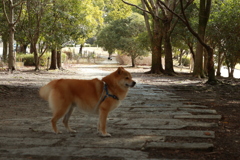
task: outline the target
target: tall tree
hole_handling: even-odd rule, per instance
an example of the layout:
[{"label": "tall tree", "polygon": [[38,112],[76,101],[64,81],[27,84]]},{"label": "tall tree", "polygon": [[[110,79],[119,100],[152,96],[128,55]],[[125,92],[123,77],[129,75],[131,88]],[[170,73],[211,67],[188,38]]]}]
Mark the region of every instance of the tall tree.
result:
[{"label": "tall tree", "polygon": [[125,4],[133,6],[142,11],[145,19],[145,23],[148,33],[150,40],[152,56],[152,62],[151,71],[150,69],[149,73],[155,73],[157,74],[164,73],[163,67],[162,64],[162,49],[163,33],[161,29],[163,24],[159,16],[160,12],[160,9],[158,5],[157,6],[157,1],[151,0],[141,0],[142,7],[139,7],[139,6],[128,2],[124,0],[122,0]]},{"label": "tall tree", "polygon": [[240,49],[239,38],[240,32],[239,28],[240,24],[239,18],[240,12],[239,7],[240,9],[240,0],[227,0],[229,1],[225,1],[219,2],[214,4],[211,16],[211,20],[208,29],[207,33],[208,39],[209,39],[215,43],[217,48],[216,49],[218,52],[217,59],[218,57],[218,66],[217,75],[220,76],[220,69],[223,62],[224,62],[228,69],[229,73],[229,77],[233,77],[235,66],[240,60],[240,52],[239,47]]},{"label": "tall tree", "polygon": [[[173,20],[173,13],[171,12],[163,6],[162,5],[160,0],[141,0],[142,4],[142,8],[141,8],[136,5],[127,2],[123,0],[122,1],[127,4],[134,6],[139,9],[142,10],[144,15],[147,29],[151,40],[152,48],[152,68],[150,73],[164,73],[170,75],[174,75],[173,63],[173,59],[171,39],[171,34],[173,31],[179,19]],[[174,11],[177,7],[177,4],[180,2],[176,0],[164,0],[164,4],[169,8]],[[165,56],[165,70],[163,70],[161,61],[162,51],[163,49]],[[152,28],[149,23],[149,19],[148,15],[151,15],[152,24]],[[164,46],[162,49],[162,41]],[[187,5],[183,8],[186,9]]]},{"label": "tall tree", "polygon": [[3,3],[0,3],[0,19],[1,23],[0,28],[0,33],[3,44],[3,48],[2,53],[3,53],[2,57],[1,57],[4,62],[7,62],[8,46],[8,40],[9,38],[8,33],[9,35],[8,25],[6,19],[6,18],[3,11]]},{"label": "tall tree", "polygon": [[100,33],[97,38],[98,45],[104,47],[110,53],[117,49],[117,50],[121,50],[122,53],[127,55],[131,57],[132,61],[132,66],[135,67],[135,59],[140,56],[146,55],[148,47],[147,44],[149,44],[146,39],[147,39],[145,32],[144,24],[144,20],[142,16],[137,13],[133,13],[132,15],[124,19],[120,19],[112,22],[103,29]]},{"label": "tall tree", "polygon": [[[164,41],[163,41],[165,57],[165,74],[172,75],[174,74],[173,63],[173,61],[172,56],[173,58],[172,52],[171,35],[172,32],[177,22],[177,19],[174,24],[173,19],[173,13],[168,10],[160,4],[159,5],[160,9],[161,7],[162,15],[162,21],[163,27],[162,25],[163,35]],[[168,5],[169,8],[174,11],[178,2],[176,1],[178,0],[165,0],[165,4]]]},{"label": "tall tree", "polygon": [[41,28],[44,28],[42,20],[44,15],[44,13],[47,7],[46,4],[49,2],[46,0],[27,0],[27,21],[26,21],[28,25],[26,29],[27,30],[26,34],[27,33],[28,40],[30,41],[30,52],[34,54],[35,70],[39,70],[39,63],[40,59],[43,54],[42,54],[39,56],[37,48],[37,44],[40,36],[41,36]]},{"label": "tall tree", "polygon": [[[14,52],[14,39],[15,27],[20,18],[22,11],[22,6],[24,2],[22,1],[20,1],[16,3],[13,2],[13,0],[8,0],[6,3],[6,0],[2,0],[4,14],[8,24],[9,28],[9,48],[8,63],[8,67],[10,72],[12,73],[16,68],[15,69],[16,56]],[[20,6],[20,9],[18,13],[17,18],[14,17],[14,9],[19,6]],[[6,6],[7,4],[7,8]]]},{"label": "tall tree", "polygon": [[[212,84],[216,84],[217,82],[215,75],[214,63],[213,54],[213,48],[206,43],[199,35],[198,33],[194,31],[189,22],[185,14],[184,9],[183,2],[184,1],[180,0],[181,5],[181,9],[182,17],[178,14],[173,11],[164,3],[160,1],[161,4],[163,5],[176,16],[184,23],[189,30],[197,39],[206,50],[206,51],[208,54],[207,68],[208,70],[208,79],[207,83]],[[201,0],[200,2],[201,4],[201,2],[205,4],[205,0]],[[211,0],[206,0],[209,1],[207,4],[211,4]],[[192,1],[190,1],[186,3],[192,3]]]},{"label": "tall tree", "polygon": [[[199,16],[198,33],[198,34],[202,41],[205,41],[205,36],[207,24],[210,15],[211,5],[211,0],[200,0]],[[198,40],[196,51],[196,53],[194,67],[193,75],[196,77],[205,77],[203,67],[203,46]],[[211,61],[211,55],[208,55],[210,59]]]},{"label": "tall tree", "polygon": [[[71,0],[67,1],[63,0],[54,0],[53,3],[51,12],[45,18],[45,22],[49,24],[45,31],[46,35],[45,36],[45,40],[49,44],[53,54],[57,53],[61,54],[60,50],[68,41],[77,42],[81,39],[86,39],[90,37],[95,33],[98,26],[102,24],[103,20],[102,16],[102,12],[97,5],[100,1],[96,2],[93,0],[86,0],[82,1],[76,0]],[[57,69],[57,61],[51,59],[51,64],[50,69]],[[59,65],[62,63],[58,62],[58,67],[62,68]],[[56,55],[51,57],[56,59]],[[57,56],[59,58],[62,56]]]}]

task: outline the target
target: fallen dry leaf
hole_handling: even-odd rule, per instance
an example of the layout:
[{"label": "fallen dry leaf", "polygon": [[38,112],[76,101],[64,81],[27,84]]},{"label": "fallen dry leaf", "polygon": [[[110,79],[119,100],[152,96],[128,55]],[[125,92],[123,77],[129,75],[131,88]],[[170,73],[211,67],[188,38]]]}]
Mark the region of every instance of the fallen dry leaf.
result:
[{"label": "fallen dry leaf", "polygon": [[212,134],[209,132],[204,132],[205,135],[210,136]]}]

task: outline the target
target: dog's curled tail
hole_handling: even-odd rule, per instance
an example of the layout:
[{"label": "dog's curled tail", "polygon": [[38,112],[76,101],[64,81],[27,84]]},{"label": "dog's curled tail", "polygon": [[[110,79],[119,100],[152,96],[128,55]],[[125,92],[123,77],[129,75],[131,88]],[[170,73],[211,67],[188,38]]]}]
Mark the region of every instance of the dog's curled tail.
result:
[{"label": "dog's curled tail", "polygon": [[49,84],[46,85],[40,88],[39,93],[40,97],[41,97],[45,100],[47,101],[49,97],[50,92],[52,88],[51,87]]}]

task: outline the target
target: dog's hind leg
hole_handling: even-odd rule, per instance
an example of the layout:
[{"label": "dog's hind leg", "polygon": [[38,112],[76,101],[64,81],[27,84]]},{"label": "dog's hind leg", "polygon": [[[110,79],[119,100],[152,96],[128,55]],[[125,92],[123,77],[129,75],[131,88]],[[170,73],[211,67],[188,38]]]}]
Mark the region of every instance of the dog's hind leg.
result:
[{"label": "dog's hind leg", "polygon": [[64,126],[66,127],[69,132],[76,132],[76,131],[71,129],[68,124],[69,119],[71,115],[74,110],[75,106],[75,104],[72,104],[69,108],[68,112],[65,114],[63,121]]},{"label": "dog's hind leg", "polygon": [[64,109],[61,109],[61,110],[53,114],[53,118],[51,119],[52,127],[54,131],[54,132],[58,134],[58,133],[62,133],[57,129],[57,125],[56,125],[58,120],[66,113],[62,110]]},{"label": "dog's hind leg", "polygon": [[50,103],[50,108],[52,108],[53,114],[52,121],[51,119],[52,127],[55,133],[62,133],[57,129],[57,125],[56,125],[58,120],[65,115],[70,105],[69,102],[63,99],[62,100],[57,97],[58,96],[51,98],[50,97],[49,105]]}]

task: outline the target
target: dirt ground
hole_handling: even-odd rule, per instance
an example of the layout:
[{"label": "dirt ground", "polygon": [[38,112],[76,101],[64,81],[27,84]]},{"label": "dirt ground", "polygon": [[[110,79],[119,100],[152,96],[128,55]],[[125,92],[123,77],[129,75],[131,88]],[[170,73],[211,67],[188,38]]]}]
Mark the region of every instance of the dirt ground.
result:
[{"label": "dirt ground", "polygon": [[[176,76],[155,75],[143,74],[149,69],[139,68],[126,68],[132,73],[134,78],[138,78],[139,83],[145,83],[157,85],[160,88],[176,94],[183,98],[188,99],[188,103],[195,104],[200,104],[208,106],[211,109],[215,109],[223,118],[218,122],[219,126],[215,130],[215,138],[213,141],[214,149],[210,151],[178,150],[161,150],[154,148],[148,150],[151,158],[172,158],[176,157],[181,158],[195,159],[201,155],[204,159],[233,160],[240,158],[240,89],[240,79],[217,78],[224,83],[217,85],[209,85],[205,84],[207,79],[197,79],[186,73],[180,73]],[[62,77],[76,77],[77,75],[72,71],[58,71],[54,72],[48,71],[35,72],[30,68],[25,68],[20,71],[17,71],[14,78],[6,83],[3,79],[9,75],[6,70],[0,70],[0,75],[2,80],[0,80],[0,109],[1,115],[0,119],[29,116],[35,117],[33,110],[37,110],[43,114],[50,114],[46,112],[39,108],[39,104],[41,101],[38,95],[39,86],[45,84],[50,79],[54,79]],[[30,99],[35,107],[30,108],[24,102]],[[1,103],[7,101],[9,105],[7,110],[3,108],[7,106],[2,106]],[[100,68],[104,70],[112,71],[116,68]],[[20,103],[23,106],[18,108],[13,107]],[[37,79],[40,76],[48,78]]]},{"label": "dirt ground", "polygon": [[240,91],[240,79],[234,79],[222,78],[218,77],[219,80],[223,82],[223,84],[215,85],[209,85],[205,84],[206,80],[201,80],[194,78],[189,74],[180,74],[174,77],[168,77],[164,76],[160,78],[168,79],[168,82],[165,82],[161,85],[159,87],[174,93],[189,100],[188,103],[195,104],[206,105],[211,109],[215,109],[223,118],[218,122],[219,126],[215,131],[215,138],[213,142],[214,146],[213,151],[207,153],[199,151],[178,151],[180,150],[172,151],[161,151],[159,152],[153,149],[151,153],[155,156],[159,156],[163,155],[171,157],[176,154],[182,155],[184,157],[186,154],[190,156],[189,158],[194,157],[198,157],[195,155],[204,155],[204,159],[231,160],[239,159],[240,155]]}]

